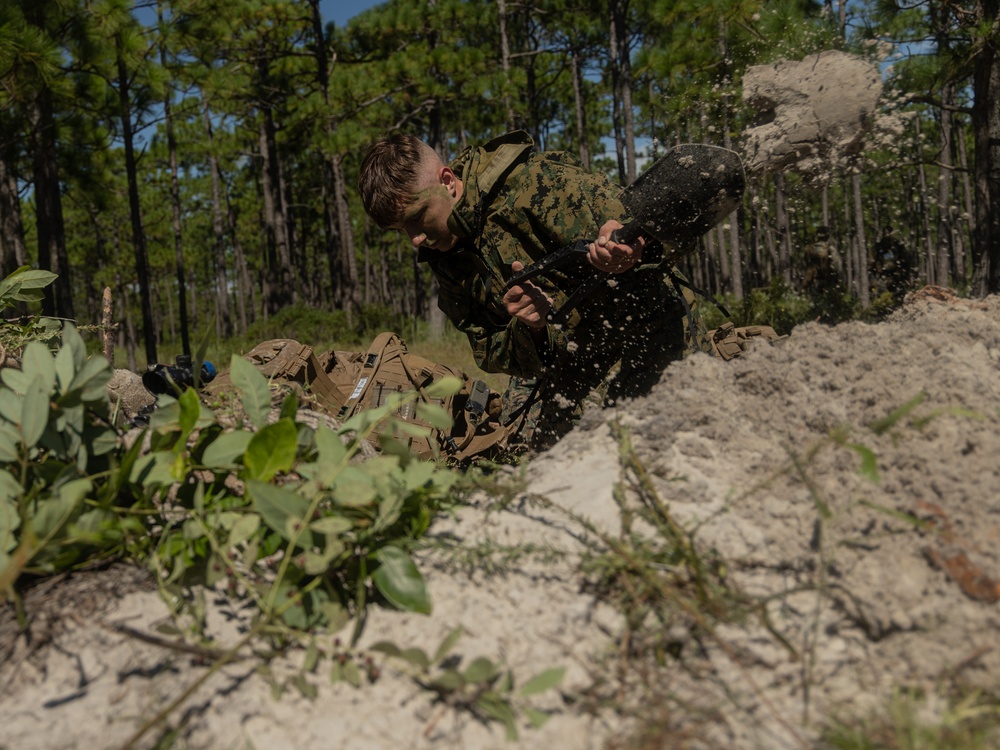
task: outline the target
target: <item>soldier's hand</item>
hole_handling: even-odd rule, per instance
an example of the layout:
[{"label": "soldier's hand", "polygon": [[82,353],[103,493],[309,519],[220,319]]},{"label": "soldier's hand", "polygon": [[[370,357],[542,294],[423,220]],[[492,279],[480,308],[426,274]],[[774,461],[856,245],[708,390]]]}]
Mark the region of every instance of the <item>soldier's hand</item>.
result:
[{"label": "soldier's hand", "polygon": [[[539,329],[546,327],[546,318],[551,308],[551,301],[542,290],[529,281],[513,286],[504,294],[503,301],[508,313],[519,320],[530,328]],[[523,270],[524,266],[521,262],[515,261],[511,264],[511,272],[517,272]]]},{"label": "soldier's hand", "polygon": [[630,269],[641,260],[644,242],[643,238],[638,239],[635,246],[626,245],[613,242],[610,238],[613,231],[622,227],[621,223],[615,220],[610,220],[601,227],[597,241],[590,244],[587,258],[589,263],[597,269],[606,273],[618,274]]}]

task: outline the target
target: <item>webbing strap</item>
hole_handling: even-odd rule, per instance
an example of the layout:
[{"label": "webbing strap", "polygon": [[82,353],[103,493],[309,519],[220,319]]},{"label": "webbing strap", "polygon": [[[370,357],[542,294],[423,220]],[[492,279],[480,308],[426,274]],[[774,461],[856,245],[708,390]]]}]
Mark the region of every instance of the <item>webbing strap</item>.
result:
[{"label": "webbing strap", "polygon": [[398,335],[392,332],[383,332],[374,339],[367,352],[362,367],[361,374],[356,382],[353,390],[339,412],[338,417],[343,420],[352,416],[374,382],[373,375],[395,339],[398,350],[402,348]]},{"label": "webbing strap", "polygon": [[347,403],[349,395],[340,389],[326,373],[313,353],[310,353],[308,360],[308,372],[314,375],[308,383],[314,395],[328,407],[343,408]]}]

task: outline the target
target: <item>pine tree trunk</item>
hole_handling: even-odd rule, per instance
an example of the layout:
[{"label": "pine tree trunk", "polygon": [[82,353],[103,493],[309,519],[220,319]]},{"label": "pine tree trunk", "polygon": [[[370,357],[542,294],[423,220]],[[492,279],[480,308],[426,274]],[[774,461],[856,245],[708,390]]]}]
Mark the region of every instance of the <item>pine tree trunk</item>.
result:
[{"label": "pine tree trunk", "polygon": [[20,267],[27,264],[27,257],[20,201],[16,176],[14,170],[15,162],[12,143],[0,153],[0,274],[5,277]]},{"label": "pine tree trunk", "polygon": [[52,109],[51,94],[47,89],[43,89],[31,106],[30,112],[33,159],[33,181],[36,209],[36,226],[39,268],[58,274],[56,281],[44,290],[43,313],[67,318],[74,318],[70,272],[66,258],[64,224],[59,179],[56,140],[56,125]]},{"label": "pine tree trunk", "polygon": [[341,302],[350,319],[359,303],[358,274],[355,244],[347,191],[347,182],[344,172],[342,155],[331,157],[331,166],[333,182],[335,212],[337,223],[338,252],[340,275],[338,279],[339,286],[342,291]]},{"label": "pine tree trunk", "polygon": [[[174,238],[175,266],[182,352],[190,356],[189,326],[186,295],[185,266],[183,248],[179,171],[171,105],[172,91],[168,86],[164,99],[164,115],[168,149],[169,166],[171,175],[170,192],[172,215],[172,227]],[[167,69],[166,45],[160,45],[160,63],[163,68]],[[159,27],[163,25],[162,0],[157,1],[157,15]],[[173,335],[173,313],[171,308],[171,326]],[[172,300],[172,295],[168,293],[168,300]]]},{"label": "pine tree trunk", "polygon": [[155,325],[153,317],[152,296],[145,235],[142,224],[137,171],[134,150],[128,73],[122,53],[122,43],[120,38],[116,38],[118,85],[122,138],[124,146],[131,223],[136,272],[139,287],[144,346],[148,365],[157,362],[155,332]]},{"label": "pine tree trunk", "polygon": [[775,197],[775,228],[777,235],[777,265],[776,272],[786,285],[791,285],[791,232],[785,188],[785,178],[783,173],[779,172],[774,174]]},{"label": "pine tree trunk", "polygon": [[291,256],[282,197],[273,116],[269,108],[264,108],[261,113],[259,143],[263,167],[261,171],[265,231],[268,258],[271,260],[267,282],[268,291],[265,301],[265,307],[269,315],[275,314],[282,308],[297,300]]},{"label": "pine tree trunk", "polygon": [[956,143],[960,173],[960,179],[964,209],[963,216],[966,229],[962,236],[963,240],[960,253],[961,257],[956,259],[955,277],[957,283],[964,285],[968,280],[969,243],[975,234],[975,212],[973,194],[965,136],[963,127],[959,127],[955,129],[957,134]]},{"label": "pine tree trunk", "polygon": [[501,68],[504,74],[504,88],[503,99],[507,129],[513,131],[516,127],[516,121],[510,93],[511,79],[511,57],[508,30],[508,12],[506,0],[497,0],[498,11],[501,59]]},{"label": "pine tree trunk", "polygon": [[202,100],[203,123],[208,141],[208,157],[212,190],[212,260],[215,272],[216,284],[215,304],[217,312],[216,331],[219,338],[228,338],[232,332],[232,322],[228,296],[228,281],[226,267],[224,218],[222,206],[221,176],[217,158],[214,149],[214,134],[207,100]]},{"label": "pine tree trunk", "polygon": [[928,193],[926,172],[920,152],[920,117],[914,119],[917,137],[918,189],[918,204],[920,216],[920,224],[923,230],[923,242],[925,250],[924,274],[928,284],[936,284],[936,273],[935,252],[929,218],[929,211],[926,200]]},{"label": "pine tree trunk", "polygon": [[851,180],[854,205],[855,233],[857,252],[857,269],[859,298],[863,308],[870,307],[870,287],[868,269],[868,255],[866,234],[865,229],[860,174],[853,174]]},{"label": "pine tree trunk", "polygon": [[[973,290],[980,295],[1000,292],[1000,52],[995,44],[983,40],[974,57],[972,125],[974,131],[976,216]],[[978,0],[981,25],[996,29],[1000,24],[1000,0]]]},{"label": "pine tree trunk", "polygon": [[636,179],[636,159],[634,151],[634,117],[632,109],[632,87],[629,48],[629,37],[627,25],[629,0],[609,0],[610,40],[610,58],[613,105],[613,122],[620,183],[625,187]]},{"label": "pine tree trunk", "polygon": [[939,169],[937,205],[937,236],[936,275],[937,283],[945,286],[949,285],[949,274],[954,252],[953,242],[952,185],[954,174],[952,156],[953,143],[952,128],[952,117],[949,107],[954,104],[954,85],[946,84],[943,88],[941,94],[943,104],[940,116],[940,150],[938,158]]},{"label": "pine tree trunk", "polygon": [[245,333],[248,327],[248,323],[255,319],[254,287],[250,280],[245,256],[239,236],[236,217],[227,190],[225,194],[227,228],[232,239],[238,286],[237,305],[240,322],[240,334]]},{"label": "pine tree trunk", "polygon": [[570,51],[572,82],[573,80],[575,123],[579,147],[578,152],[585,169],[589,171],[591,167],[585,115],[585,103],[583,95],[583,81],[578,50],[574,48]]}]

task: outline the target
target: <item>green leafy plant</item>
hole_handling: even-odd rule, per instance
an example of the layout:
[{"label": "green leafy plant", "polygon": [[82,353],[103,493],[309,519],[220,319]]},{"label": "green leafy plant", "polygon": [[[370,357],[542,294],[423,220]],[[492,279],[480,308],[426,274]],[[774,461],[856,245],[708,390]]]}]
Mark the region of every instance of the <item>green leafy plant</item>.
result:
[{"label": "green leafy plant", "polygon": [[499,721],[504,727],[507,740],[518,739],[517,722],[519,711],[532,727],[538,728],[545,724],[551,715],[528,705],[527,699],[558,686],[565,675],[565,668],[555,667],[543,670],[517,688],[513,672],[484,657],[477,657],[463,667],[461,656],[451,655],[463,632],[460,627],[450,632],[431,655],[416,647],[402,648],[388,641],[379,642],[370,647],[372,651],[382,653],[402,664],[405,671],[420,686],[436,693],[442,705],[458,710],[467,710],[482,721]]},{"label": "green leafy plant", "polygon": [[[20,305],[27,305],[37,303],[42,299],[45,287],[49,286],[56,278],[56,274],[46,271],[32,269],[28,266],[22,266],[0,281],[0,313]],[[0,345],[4,353],[20,353],[21,349],[30,341],[50,343],[56,340],[61,330],[60,321],[36,315],[17,320],[6,320],[0,328]]]},{"label": "green leafy plant", "polygon": [[150,423],[150,450],[131,464],[130,481],[170,522],[161,526],[151,558],[166,585],[203,580],[209,587],[225,582],[231,590],[248,592],[269,617],[293,596],[302,595],[298,605],[282,611],[283,625],[300,631],[320,626],[340,627],[350,616],[357,616],[355,637],[360,633],[365,606],[374,596],[391,607],[428,614],[432,608],[424,580],[409,550],[429,526],[434,510],[446,497],[456,475],[434,463],[414,461],[401,452],[360,462],[354,461],[362,442],[377,423],[399,410],[401,395],[380,409],[361,413],[337,430],[297,423],[295,396],[288,397],[275,421],[267,421],[272,402],[267,381],[246,360],[233,356],[230,372],[251,428],[223,431],[192,390],[176,399],[161,397]]},{"label": "green leafy plant", "polygon": [[23,573],[49,573],[71,567],[92,553],[105,554],[121,542],[124,529],[135,524],[130,518],[120,519],[112,511],[120,485],[115,471],[118,436],[110,421],[105,386],[111,374],[105,360],[87,357],[85,344],[72,325],[67,324],[62,333],[62,345],[54,355],[42,342],[29,342],[22,353],[21,369],[7,368],[0,370],[0,570],[0,592],[13,596],[16,579]]}]

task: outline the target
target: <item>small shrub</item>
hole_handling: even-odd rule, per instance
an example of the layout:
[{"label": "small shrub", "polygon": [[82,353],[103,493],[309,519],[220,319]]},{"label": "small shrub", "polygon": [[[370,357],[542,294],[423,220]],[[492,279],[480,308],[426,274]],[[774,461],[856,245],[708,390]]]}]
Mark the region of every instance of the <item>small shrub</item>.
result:
[{"label": "small shrub", "polygon": [[248,349],[262,341],[278,338],[287,338],[314,345],[353,338],[354,334],[348,322],[347,314],[341,310],[326,310],[298,304],[284,308],[266,320],[257,321],[249,327],[244,337],[249,344]]}]

